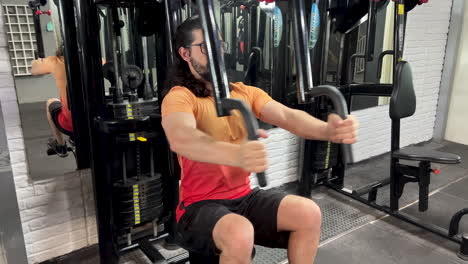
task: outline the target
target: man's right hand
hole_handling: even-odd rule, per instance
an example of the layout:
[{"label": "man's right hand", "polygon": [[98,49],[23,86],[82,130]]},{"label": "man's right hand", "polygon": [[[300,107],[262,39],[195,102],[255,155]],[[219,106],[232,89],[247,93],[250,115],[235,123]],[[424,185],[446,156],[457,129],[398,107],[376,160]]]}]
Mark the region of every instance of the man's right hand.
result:
[{"label": "man's right hand", "polygon": [[[263,172],[268,168],[268,164],[266,148],[264,143],[260,141],[255,140],[253,141],[248,141],[242,144],[241,144],[238,156],[239,167],[243,168],[245,171],[258,173]],[[263,130],[259,129],[258,132],[259,137],[264,138],[268,137],[267,133]]]}]

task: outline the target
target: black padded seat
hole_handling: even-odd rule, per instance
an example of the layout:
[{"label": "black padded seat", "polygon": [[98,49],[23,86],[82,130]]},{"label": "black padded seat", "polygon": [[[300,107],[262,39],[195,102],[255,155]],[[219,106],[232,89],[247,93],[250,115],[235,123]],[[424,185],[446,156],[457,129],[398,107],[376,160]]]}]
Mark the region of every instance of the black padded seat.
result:
[{"label": "black padded seat", "polygon": [[424,148],[414,147],[402,149],[393,152],[393,157],[395,158],[407,160],[426,161],[443,164],[457,164],[461,162],[461,157],[457,155],[449,153],[432,150],[429,150]]}]

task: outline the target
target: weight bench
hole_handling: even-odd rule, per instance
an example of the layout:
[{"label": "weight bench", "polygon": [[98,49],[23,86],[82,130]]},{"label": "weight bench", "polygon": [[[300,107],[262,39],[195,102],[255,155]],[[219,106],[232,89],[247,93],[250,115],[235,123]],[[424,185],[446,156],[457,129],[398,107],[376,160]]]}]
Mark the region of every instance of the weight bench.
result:
[{"label": "weight bench", "polygon": [[[402,196],[405,184],[409,182],[417,182],[419,185],[419,211],[423,212],[427,210],[428,204],[430,177],[432,172],[438,175],[438,170],[431,169],[431,163],[448,164],[457,164],[461,162],[460,156],[454,154],[436,151],[421,147],[414,147],[406,149],[400,149],[400,120],[413,115],[416,109],[416,97],[414,89],[411,69],[409,64],[405,61],[400,61],[396,67],[396,76],[393,90],[390,102],[390,117],[392,121],[391,157],[390,172],[390,209],[393,211],[399,211],[399,200]],[[414,166],[401,164],[400,160],[418,161],[420,166]]]},{"label": "weight bench", "polygon": [[[403,193],[405,185],[410,182],[418,183],[419,189],[419,201],[418,208],[422,213],[428,209],[429,199],[429,189],[431,173],[438,174],[440,170],[431,168],[431,163],[446,164],[457,164],[461,162],[461,157],[455,154],[431,150],[424,147],[418,147],[400,148],[400,123],[401,119],[412,116],[416,109],[416,97],[413,84],[411,68],[406,61],[401,61],[396,64],[393,86],[389,108],[389,113],[391,120],[391,132],[390,177],[384,180],[372,183],[351,191],[343,187],[342,182],[325,184],[341,193],[402,220],[425,229],[438,235],[460,244],[459,257],[468,261],[468,234],[460,234],[458,229],[461,218],[468,213],[468,207],[459,211],[452,217],[448,231],[428,223],[421,223],[418,219],[399,211],[399,200]],[[353,89],[357,89],[357,94],[384,96],[388,89],[385,85],[380,85],[381,89],[375,94],[371,90],[371,84],[357,84],[348,86],[346,91],[349,97],[354,96]],[[390,206],[380,205],[376,203],[378,189],[390,184]],[[419,162],[417,166],[413,165],[402,164],[401,161]],[[363,198],[364,195],[368,195],[367,199]]]}]

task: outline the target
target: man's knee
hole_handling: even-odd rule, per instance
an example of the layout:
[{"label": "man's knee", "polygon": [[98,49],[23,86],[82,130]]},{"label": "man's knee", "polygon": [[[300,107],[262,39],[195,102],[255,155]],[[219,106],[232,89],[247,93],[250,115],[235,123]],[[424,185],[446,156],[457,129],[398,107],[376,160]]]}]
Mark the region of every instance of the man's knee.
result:
[{"label": "man's knee", "polygon": [[246,255],[247,256],[251,254],[253,248],[254,238],[254,230],[253,226],[248,219],[242,216],[235,214],[230,214],[221,218],[215,226],[213,231],[213,235],[216,245],[223,253],[234,254]]},{"label": "man's knee", "polygon": [[48,111],[50,104],[52,104],[52,103],[57,101],[60,102],[60,100],[56,98],[51,98],[47,100],[46,105]]},{"label": "man's knee", "polygon": [[322,219],[321,212],[320,208],[319,207],[316,203],[311,200],[307,199],[304,199],[304,200],[301,204],[298,209],[301,215],[302,216],[298,218],[302,223],[305,229],[320,229],[321,219]]}]

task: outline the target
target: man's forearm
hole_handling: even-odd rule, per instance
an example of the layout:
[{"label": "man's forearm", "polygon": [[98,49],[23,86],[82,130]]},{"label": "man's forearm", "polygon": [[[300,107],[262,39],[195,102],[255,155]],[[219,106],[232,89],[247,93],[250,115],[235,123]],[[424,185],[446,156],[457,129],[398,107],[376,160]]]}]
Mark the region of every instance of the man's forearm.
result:
[{"label": "man's forearm", "polygon": [[286,124],[283,128],[287,130],[300,137],[313,140],[320,140],[327,141],[329,140],[329,136],[327,132],[327,123],[312,116],[303,111],[294,109],[288,112]]},{"label": "man's forearm", "polygon": [[184,133],[175,138],[171,144],[171,149],[178,154],[192,160],[202,162],[234,166],[239,166],[238,161],[238,154],[240,149],[240,145],[219,141],[197,129],[194,128],[190,131],[184,131]]}]

